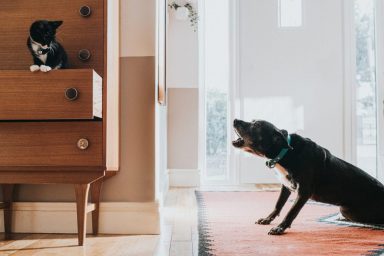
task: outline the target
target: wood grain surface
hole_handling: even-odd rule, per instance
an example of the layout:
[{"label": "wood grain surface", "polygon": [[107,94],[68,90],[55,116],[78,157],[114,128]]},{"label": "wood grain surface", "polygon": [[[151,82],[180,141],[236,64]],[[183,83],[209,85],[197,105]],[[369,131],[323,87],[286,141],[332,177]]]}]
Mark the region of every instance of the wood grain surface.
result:
[{"label": "wood grain surface", "polygon": [[[0,2],[0,33],[2,36],[0,42],[0,69],[5,70],[29,70],[29,67],[32,63],[32,58],[26,44],[29,33],[30,25],[37,20],[60,20],[64,21],[63,25],[58,29],[57,35],[57,39],[64,47],[69,57],[70,68],[91,68],[95,69],[97,73],[103,76],[104,72],[104,0],[84,0],[80,1],[76,0],[13,0],[4,0]],[[79,60],[78,54],[81,49],[87,49],[91,52],[91,56],[90,60],[86,62]],[[92,14],[88,17],[82,17],[79,13],[80,8],[85,5],[91,6]]]},{"label": "wood grain surface", "polygon": [[[47,167],[60,166],[102,166],[102,122],[96,121],[90,121],[86,122],[0,122],[0,166],[32,167],[36,167],[37,170],[39,166]],[[86,138],[89,142],[89,147],[84,150],[77,148],[77,141],[82,138]]]},{"label": "wood grain surface", "polygon": [[[57,70],[46,73],[39,72],[35,73],[24,71],[0,70],[0,120],[37,120],[60,119],[94,119],[94,113],[101,112],[102,98],[101,78],[91,69],[82,69],[72,70]],[[75,88],[78,92],[78,98],[74,100],[68,100],[65,96],[65,91],[69,88]],[[97,109],[101,111],[94,111]]]}]

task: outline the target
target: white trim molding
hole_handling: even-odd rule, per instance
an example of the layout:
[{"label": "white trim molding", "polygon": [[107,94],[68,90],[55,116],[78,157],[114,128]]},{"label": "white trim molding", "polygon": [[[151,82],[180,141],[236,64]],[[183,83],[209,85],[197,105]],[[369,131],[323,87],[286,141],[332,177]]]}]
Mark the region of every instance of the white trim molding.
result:
[{"label": "white trim molding", "polygon": [[169,182],[169,174],[167,170],[162,178],[163,180],[163,182],[159,182],[159,185],[163,186],[161,188],[160,186],[158,193],[159,191],[158,200],[160,207],[163,207],[165,203],[169,190],[170,186]]},{"label": "white trim molding", "polygon": [[[13,204],[13,220],[12,227],[14,233],[77,233],[77,228],[76,205],[75,203],[18,202]],[[141,235],[160,234],[160,229],[159,206],[157,202],[106,202],[100,204],[99,231],[100,234],[114,234],[137,235]],[[87,233],[92,233],[91,215],[88,213],[87,224]],[[2,209],[0,212],[0,232],[4,232],[3,213]]]},{"label": "white trim molding", "polygon": [[108,9],[107,48],[108,52],[107,59],[107,89],[108,87],[107,96],[107,119],[106,150],[106,165],[108,171],[119,171],[120,128],[120,122],[119,118],[120,110],[120,55],[120,1],[108,1]]},{"label": "white trim molding", "polygon": [[198,187],[200,184],[200,171],[197,169],[170,169],[168,170],[169,178],[169,186],[172,187]]},{"label": "white trim molding", "polygon": [[355,34],[353,20],[353,1],[343,1],[343,29],[344,35],[343,39],[344,59],[344,107],[343,111],[344,119],[344,149],[343,151],[344,159],[352,163],[356,163],[356,144],[355,137],[356,139],[355,116],[355,107],[356,98],[354,88],[356,88],[356,81],[354,78],[356,72],[354,62],[356,58],[356,53]]},{"label": "white trim molding", "polygon": [[377,53],[376,62],[377,75],[376,73],[377,95],[377,105],[378,121],[377,125],[378,131],[378,152],[378,174],[377,178],[382,182],[384,182],[384,133],[383,129],[384,125],[384,88],[383,84],[384,80],[384,73],[383,69],[384,65],[384,45],[383,47],[384,37],[383,25],[384,19],[384,3],[381,1],[376,1],[376,49]]},{"label": "white trim molding", "polygon": [[[199,50],[198,52],[199,56],[198,63],[198,91],[199,95],[198,112],[199,119],[198,124],[198,168],[202,171],[202,177],[205,172],[206,152],[205,142],[206,140],[205,127],[206,123],[205,121],[206,117],[205,108],[206,103],[205,100],[205,71],[206,67],[205,62],[205,16],[205,0],[198,0],[199,19],[198,20],[198,46]],[[201,176],[201,181],[203,179]]]}]

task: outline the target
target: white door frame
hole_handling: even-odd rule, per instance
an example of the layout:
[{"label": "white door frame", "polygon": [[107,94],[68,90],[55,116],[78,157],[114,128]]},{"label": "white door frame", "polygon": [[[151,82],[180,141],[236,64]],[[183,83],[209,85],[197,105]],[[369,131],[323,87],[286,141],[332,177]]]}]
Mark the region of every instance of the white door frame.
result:
[{"label": "white door frame", "polygon": [[231,48],[230,57],[230,63],[232,63],[230,78],[230,108],[229,107],[230,115],[229,113],[230,118],[228,134],[229,134],[228,139],[231,140],[227,143],[230,147],[229,151],[230,155],[230,160],[229,167],[231,168],[232,180],[235,185],[240,185],[240,179],[241,181],[240,172],[240,150],[233,148],[231,141],[237,138],[233,131],[232,122],[235,118],[239,118],[243,117],[243,106],[240,101],[242,94],[240,84],[240,49],[240,34],[239,36],[240,28],[240,15],[239,0],[231,0],[230,5],[231,3],[230,10],[231,10],[230,17],[230,37],[231,41],[230,44]]},{"label": "white door frame", "polygon": [[353,24],[353,2],[349,0],[344,0],[343,3],[344,11],[343,15],[344,27],[344,93],[344,144],[344,159],[350,162],[356,163],[356,142],[355,138],[356,132],[355,125],[356,121],[355,114],[355,107],[356,95],[355,90],[352,89],[356,87],[356,81],[354,78],[355,70],[355,66],[353,62],[356,56],[355,51],[356,46],[355,41],[355,32]]},{"label": "white door frame", "polygon": [[206,127],[205,116],[205,63],[204,58],[205,54],[204,37],[205,32],[204,29],[205,19],[205,15],[204,0],[198,0],[199,19],[198,22],[198,38],[199,70],[198,86],[199,88],[199,121],[198,128],[199,126],[198,135],[198,167],[200,171],[200,184],[204,185],[203,184],[206,173],[205,165],[206,159],[206,150],[205,148],[206,144],[206,140],[205,125]]},{"label": "white door frame", "polygon": [[378,172],[378,179],[384,183],[384,69],[383,71],[384,63],[384,28],[383,24],[384,20],[384,3],[380,0],[376,0],[376,23],[375,27],[376,33],[376,46],[377,56],[376,60],[377,70],[376,74],[377,92],[377,102],[378,140],[378,166],[377,164]]},{"label": "white door frame", "polygon": [[236,153],[231,143],[233,136],[232,120],[236,117],[242,116],[238,113],[234,113],[235,109],[239,109],[239,107],[234,105],[239,104],[237,99],[239,98],[238,75],[238,62],[237,58],[239,49],[238,48],[238,21],[238,0],[229,0],[230,8],[230,44],[231,51],[230,54],[230,63],[232,63],[229,76],[230,82],[228,105],[229,114],[228,115],[227,134],[228,160],[227,164],[228,168],[228,174],[226,180],[214,181],[205,181],[206,173],[206,128],[205,75],[205,43],[204,45],[205,31],[204,27],[205,21],[205,11],[204,4],[205,0],[198,0],[199,12],[199,27],[198,31],[199,45],[199,148],[199,168],[201,171],[201,175],[200,180],[202,185],[239,185],[239,180],[238,163],[238,153]]}]

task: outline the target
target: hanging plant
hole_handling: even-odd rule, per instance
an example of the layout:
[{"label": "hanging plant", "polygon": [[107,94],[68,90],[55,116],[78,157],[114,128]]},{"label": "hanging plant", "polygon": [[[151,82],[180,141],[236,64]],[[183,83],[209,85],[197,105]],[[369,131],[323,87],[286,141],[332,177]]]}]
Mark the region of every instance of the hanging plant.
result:
[{"label": "hanging plant", "polygon": [[194,7],[189,3],[185,3],[184,5],[180,5],[178,4],[174,1],[173,0],[170,4],[169,2],[169,7],[174,10],[175,10],[177,19],[182,20],[189,18],[190,23],[196,33],[197,30],[198,22],[198,14]]}]

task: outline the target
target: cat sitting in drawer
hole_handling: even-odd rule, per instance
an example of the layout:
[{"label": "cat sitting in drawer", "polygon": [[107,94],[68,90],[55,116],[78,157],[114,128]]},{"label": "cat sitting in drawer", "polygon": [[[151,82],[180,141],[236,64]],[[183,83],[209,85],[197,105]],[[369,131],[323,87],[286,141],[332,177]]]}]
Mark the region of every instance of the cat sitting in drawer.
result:
[{"label": "cat sitting in drawer", "polygon": [[56,21],[38,20],[33,23],[30,28],[30,35],[27,41],[27,45],[33,57],[34,64],[30,66],[31,73],[39,70],[43,72],[47,72],[53,69],[68,68],[68,60],[67,55],[62,45],[56,41],[56,31],[64,21]]}]

